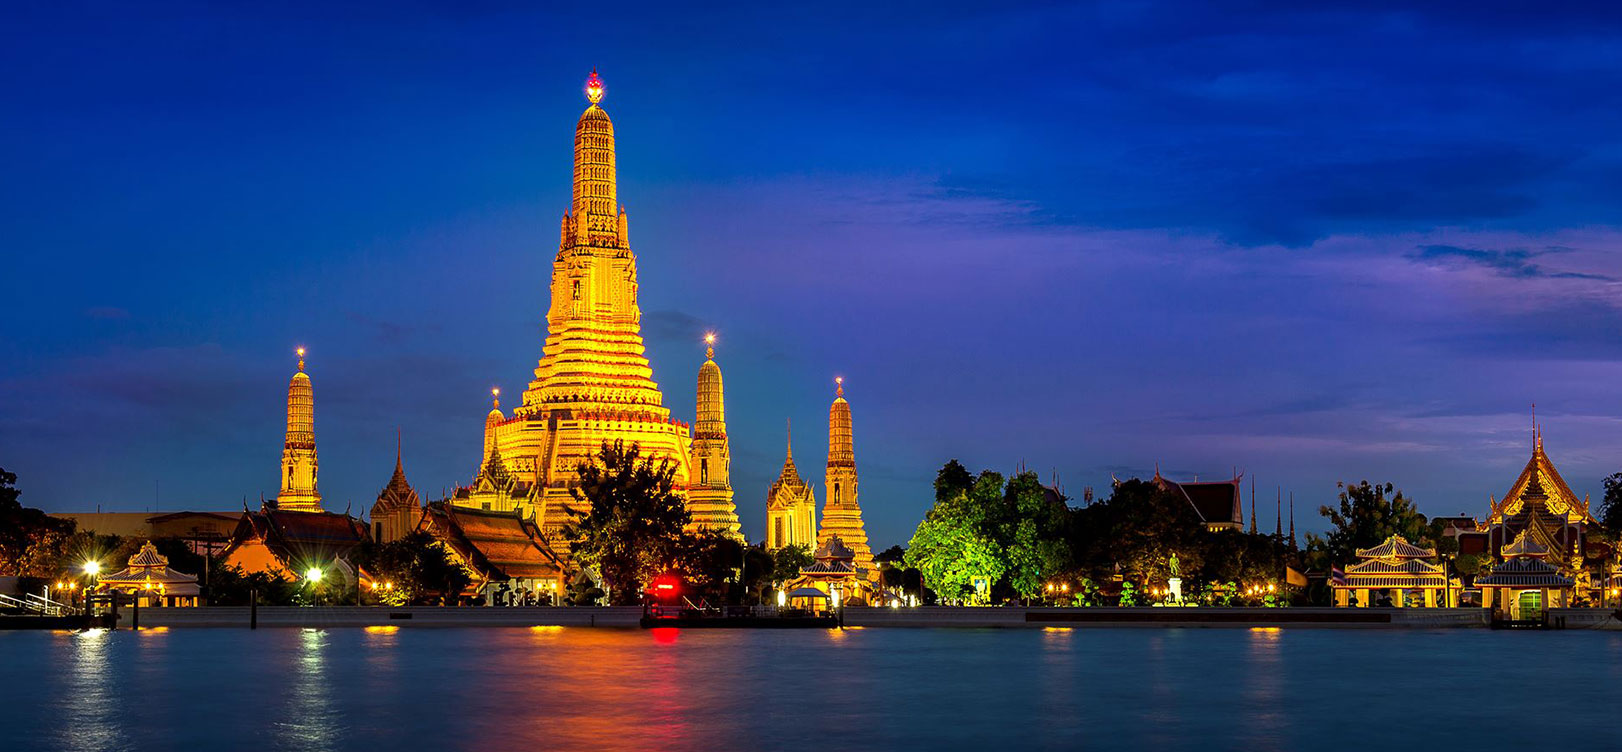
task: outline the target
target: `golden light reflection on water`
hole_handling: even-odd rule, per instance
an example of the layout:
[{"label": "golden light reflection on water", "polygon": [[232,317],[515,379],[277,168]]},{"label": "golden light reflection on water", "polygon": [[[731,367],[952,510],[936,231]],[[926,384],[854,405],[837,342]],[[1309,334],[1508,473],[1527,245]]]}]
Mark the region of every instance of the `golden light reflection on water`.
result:
[{"label": "golden light reflection on water", "polygon": [[294,676],[283,717],[274,727],[284,746],[291,749],[321,750],[334,749],[337,739],[337,712],[331,701],[325,667],[326,663],[324,655],[329,637],[325,630],[306,628],[299,634],[294,665]]},{"label": "golden light reflection on water", "polygon": [[1285,722],[1285,701],[1282,683],[1283,668],[1281,658],[1283,630],[1279,627],[1251,627],[1248,636],[1248,659],[1241,689],[1247,710],[1242,716],[1250,725],[1250,749],[1280,749],[1280,741]]},{"label": "golden light reflection on water", "polygon": [[114,715],[118,702],[107,679],[107,663],[110,658],[110,633],[104,629],[93,629],[78,633],[65,633],[71,655],[65,670],[65,716],[74,722],[60,726],[65,749],[109,749],[121,745],[120,725]]},{"label": "golden light reflection on water", "polygon": [[364,631],[370,635],[391,635],[395,634],[399,631],[399,627],[394,625],[376,625],[364,627]]}]

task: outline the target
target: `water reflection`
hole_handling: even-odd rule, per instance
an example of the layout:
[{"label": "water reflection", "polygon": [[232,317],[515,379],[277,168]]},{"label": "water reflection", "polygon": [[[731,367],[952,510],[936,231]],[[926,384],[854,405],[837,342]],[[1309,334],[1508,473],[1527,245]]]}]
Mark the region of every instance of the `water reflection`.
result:
[{"label": "water reflection", "polygon": [[[350,750],[799,749],[848,746],[876,749],[1092,748],[1194,750],[1338,749],[1353,740],[1369,748],[1441,747],[1463,749],[1557,746],[1608,749],[1617,745],[1605,725],[1621,698],[1622,636],[1592,632],[1541,633],[1198,629],[953,630],[681,630],[668,633],[587,628],[423,629],[408,625],[396,630],[196,630],[74,634],[0,633],[0,674],[26,679],[0,683],[0,720],[11,735],[0,749],[335,749]],[[1434,692],[1437,675],[1461,686],[1554,686],[1578,676],[1583,692],[1520,692],[1516,706],[1530,717],[1569,717],[1560,726],[1367,722],[1367,717],[1408,718],[1413,697],[1424,696],[1426,718],[1463,718],[1479,711],[1479,692]],[[1359,708],[1356,717],[1323,712],[1323,700]],[[1535,654],[1506,668],[1478,656]]]},{"label": "water reflection", "polygon": [[57,720],[63,749],[85,750],[118,748],[124,744],[122,722],[111,676],[111,642],[114,636],[106,629],[94,629],[79,633],[61,633],[68,642],[69,656],[65,671],[63,706]]},{"label": "water reflection", "polygon": [[282,721],[276,724],[277,735],[284,748],[306,750],[333,750],[339,737],[338,716],[332,704],[326,670],[325,653],[329,637],[326,631],[315,629],[302,629],[298,637],[293,666],[294,675]]},{"label": "water reflection", "polygon": [[1241,717],[1247,720],[1252,749],[1282,749],[1281,739],[1285,728],[1285,699],[1282,686],[1284,666],[1281,658],[1283,631],[1278,627],[1254,627],[1249,630],[1246,657],[1246,671],[1243,686],[1244,711]]}]

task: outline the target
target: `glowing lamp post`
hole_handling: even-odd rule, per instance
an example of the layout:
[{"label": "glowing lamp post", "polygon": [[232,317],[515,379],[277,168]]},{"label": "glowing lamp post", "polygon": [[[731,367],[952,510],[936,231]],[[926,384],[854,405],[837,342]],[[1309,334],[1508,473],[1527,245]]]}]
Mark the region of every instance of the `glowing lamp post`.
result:
[{"label": "glowing lamp post", "polygon": [[321,569],[317,567],[312,567],[306,571],[306,579],[311,586],[319,583],[323,576],[323,573]]}]

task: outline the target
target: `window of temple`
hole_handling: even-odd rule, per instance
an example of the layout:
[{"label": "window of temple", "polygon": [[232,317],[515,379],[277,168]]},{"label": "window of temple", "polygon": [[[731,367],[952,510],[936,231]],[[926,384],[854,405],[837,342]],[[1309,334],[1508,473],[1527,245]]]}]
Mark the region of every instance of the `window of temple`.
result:
[{"label": "window of temple", "polygon": [[700,484],[708,484],[709,480],[708,475],[708,460],[707,459],[701,459],[700,470]]},{"label": "window of temple", "polygon": [[783,518],[779,517],[774,520],[775,524],[775,534],[774,541],[775,545],[780,546],[785,545],[784,530],[784,522]]},{"label": "window of temple", "polygon": [[837,505],[841,503],[842,498],[840,484],[836,482],[833,489],[833,503]]}]

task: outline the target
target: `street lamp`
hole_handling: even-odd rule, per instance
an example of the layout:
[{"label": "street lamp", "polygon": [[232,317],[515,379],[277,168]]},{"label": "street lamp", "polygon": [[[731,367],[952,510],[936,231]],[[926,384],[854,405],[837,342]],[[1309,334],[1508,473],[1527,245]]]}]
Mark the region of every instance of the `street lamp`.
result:
[{"label": "street lamp", "polygon": [[312,585],[319,582],[323,578],[323,573],[321,569],[317,567],[312,567],[306,571],[306,579]]}]

